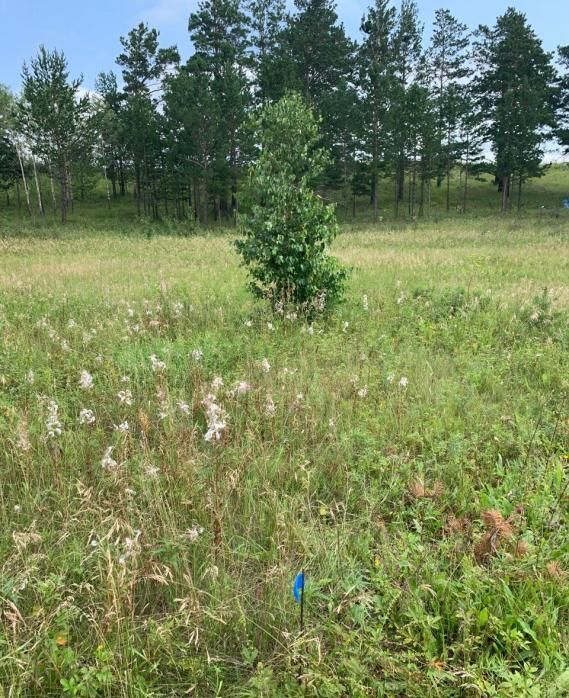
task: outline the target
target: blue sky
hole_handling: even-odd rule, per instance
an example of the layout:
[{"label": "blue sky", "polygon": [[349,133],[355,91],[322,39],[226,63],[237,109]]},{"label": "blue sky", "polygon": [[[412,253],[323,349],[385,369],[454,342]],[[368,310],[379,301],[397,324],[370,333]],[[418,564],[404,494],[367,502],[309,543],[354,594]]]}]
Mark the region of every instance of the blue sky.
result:
[{"label": "blue sky", "polygon": [[[85,88],[92,88],[97,74],[102,70],[116,69],[113,61],[120,51],[119,36],[124,35],[142,19],[161,31],[161,45],[177,44],[183,56],[188,55],[190,49],[187,31],[187,17],[197,5],[197,0],[82,0],[0,0],[0,81],[15,90],[19,89],[21,68],[24,61],[33,56],[40,44],[63,50],[68,58],[72,77],[83,72]],[[418,0],[421,16],[427,27],[431,24],[435,9],[442,7],[448,8],[462,21],[474,29],[479,23],[490,24],[510,5],[525,12],[549,51],[561,44],[569,44],[569,0],[480,0],[474,2],[458,0]],[[356,37],[362,15],[369,4],[368,0],[338,0],[338,14],[350,33]]]}]

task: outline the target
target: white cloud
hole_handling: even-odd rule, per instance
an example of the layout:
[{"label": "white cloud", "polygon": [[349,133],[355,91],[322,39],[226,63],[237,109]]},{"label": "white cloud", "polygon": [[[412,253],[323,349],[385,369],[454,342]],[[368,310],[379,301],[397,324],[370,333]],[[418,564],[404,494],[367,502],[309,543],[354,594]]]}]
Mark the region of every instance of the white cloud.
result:
[{"label": "white cloud", "polygon": [[177,23],[181,21],[187,22],[190,13],[196,9],[197,5],[197,0],[155,0],[143,13],[143,19],[153,25],[162,26]]}]

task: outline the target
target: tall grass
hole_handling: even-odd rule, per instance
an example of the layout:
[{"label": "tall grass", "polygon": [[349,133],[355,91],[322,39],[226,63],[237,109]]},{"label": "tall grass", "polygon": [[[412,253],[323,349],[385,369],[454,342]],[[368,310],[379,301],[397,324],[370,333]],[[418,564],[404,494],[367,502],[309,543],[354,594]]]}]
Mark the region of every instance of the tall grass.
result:
[{"label": "tall grass", "polygon": [[[486,220],[430,226],[345,229],[334,250],[353,269],[349,299],[336,315],[309,327],[299,318],[273,317],[249,298],[227,235],[141,239],[78,227],[56,239],[5,238],[1,244],[0,450],[2,454],[0,500],[0,683],[6,696],[501,696],[565,696],[569,688],[568,412],[569,286],[568,224],[563,218],[537,221]],[[300,568],[307,572],[305,628],[301,634],[291,586]],[[218,407],[219,439],[205,440],[214,404]]]}]

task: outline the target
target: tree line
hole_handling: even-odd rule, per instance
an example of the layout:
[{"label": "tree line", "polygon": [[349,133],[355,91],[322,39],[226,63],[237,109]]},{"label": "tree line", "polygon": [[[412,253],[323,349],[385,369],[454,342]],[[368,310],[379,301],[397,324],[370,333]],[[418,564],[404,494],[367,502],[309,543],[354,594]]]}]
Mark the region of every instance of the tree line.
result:
[{"label": "tree line", "polygon": [[[121,51],[116,60],[120,73],[100,73],[93,94],[80,96],[82,80],[71,78],[65,55],[42,47],[23,69],[21,93],[17,97],[0,88],[0,188],[32,211],[58,210],[63,222],[76,197],[84,198],[103,178],[108,206],[117,198],[132,195],[139,216],[195,219],[206,226],[211,220],[234,219],[238,209],[248,205],[245,183],[247,168],[257,160],[258,148],[251,123],[262,108],[289,93],[299,94],[320,119],[321,144],[331,156],[316,185],[324,192],[339,191],[356,213],[356,202],[367,196],[376,220],[386,205],[380,198],[380,180],[392,183],[397,214],[428,215],[434,186],[443,190],[446,210],[469,208],[469,182],[483,171],[494,176],[503,212],[520,203],[525,182],[544,173],[545,142],[554,138],[569,152],[569,47],[560,47],[555,55],[546,51],[524,14],[511,7],[491,25],[471,31],[447,10],[437,10],[429,41],[424,42],[424,27],[414,0],[403,0],[397,8],[390,0],[376,0],[362,18],[359,40],[348,37],[331,0],[295,0],[295,12],[286,13],[284,0],[202,0],[187,22],[193,53],[184,63],[176,47],[160,47],[158,31],[142,23],[120,39]],[[458,172],[461,185],[459,201],[451,182]]]}]

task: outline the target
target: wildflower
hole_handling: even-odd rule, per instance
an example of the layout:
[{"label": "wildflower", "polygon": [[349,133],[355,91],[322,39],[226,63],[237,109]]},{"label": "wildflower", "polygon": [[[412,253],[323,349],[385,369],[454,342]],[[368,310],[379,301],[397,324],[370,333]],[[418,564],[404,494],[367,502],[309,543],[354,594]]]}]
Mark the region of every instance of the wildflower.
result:
[{"label": "wildflower", "polygon": [[88,390],[92,389],[93,385],[93,378],[91,374],[86,370],[82,370],[80,376],[79,384],[81,389]]},{"label": "wildflower", "polygon": [[261,363],[261,367],[263,372],[265,373],[269,373],[271,369],[271,366],[267,358],[264,358]]},{"label": "wildflower", "polygon": [[118,425],[115,425],[114,429],[122,433],[127,433],[129,430],[129,426],[128,421],[125,420],[117,426]]},{"label": "wildflower", "polygon": [[324,311],[326,304],[326,292],[327,291],[323,290],[318,293],[314,302],[314,307],[320,312]]},{"label": "wildflower", "polygon": [[252,321],[250,320],[246,320],[244,323],[245,327],[249,328],[252,327]]},{"label": "wildflower", "polygon": [[362,399],[366,398],[368,393],[368,389],[367,385],[365,385],[357,391],[357,394],[360,399]]},{"label": "wildflower", "polygon": [[196,348],[191,352],[191,356],[194,361],[196,362],[200,362],[202,360],[203,356],[203,352],[200,348]]},{"label": "wildflower", "polygon": [[30,385],[34,383],[35,379],[35,375],[33,370],[31,369],[30,369],[27,374],[26,379],[27,381]]},{"label": "wildflower", "polygon": [[68,352],[70,351],[70,347],[68,342],[66,339],[62,339],[61,342],[61,347],[64,352]]},{"label": "wildflower", "polygon": [[165,392],[163,388],[158,388],[157,393],[156,391],[156,396],[158,400],[160,408],[158,415],[161,420],[165,419],[168,415],[168,404],[167,397]]},{"label": "wildflower", "polygon": [[162,371],[166,368],[166,364],[161,360],[159,360],[155,354],[154,354],[150,356],[151,367],[154,372],[158,372]]},{"label": "wildflower", "polygon": [[276,412],[276,407],[274,402],[272,398],[272,396],[268,395],[267,398],[264,409],[264,412],[265,416],[270,417],[274,416]]},{"label": "wildflower", "polygon": [[154,465],[150,464],[147,464],[144,469],[145,475],[151,478],[156,478],[160,472],[159,468]]},{"label": "wildflower", "polygon": [[59,420],[58,415],[58,406],[55,401],[51,400],[48,404],[48,416],[46,422],[46,427],[48,434],[49,438],[54,438],[62,434],[62,426]]},{"label": "wildflower", "polygon": [[386,380],[389,384],[393,383],[395,376],[393,373],[391,373],[387,375]]},{"label": "wildflower", "polygon": [[132,392],[128,389],[124,390],[121,390],[118,394],[117,396],[121,404],[132,405],[133,399]]},{"label": "wildflower", "polygon": [[536,310],[531,314],[530,319],[533,322],[538,322],[540,318],[540,314],[538,310]]},{"label": "wildflower", "polygon": [[183,303],[179,302],[175,302],[172,307],[173,307],[173,313],[175,317],[180,317],[182,313],[183,309]]},{"label": "wildflower", "polygon": [[212,390],[216,391],[220,389],[224,384],[223,378],[219,376],[215,376],[212,382]]},{"label": "wildflower", "polygon": [[127,309],[127,313],[128,317],[133,318],[135,313],[132,307],[128,307]]},{"label": "wildflower", "polygon": [[13,508],[14,513],[18,514],[19,513],[21,512],[21,505],[17,504],[16,503]]},{"label": "wildflower", "polygon": [[90,546],[94,548],[98,546],[99,545],[99,541],[95,538],[92,538],[90,542]]},{"label": "wildflower", "polygon": [[250,384],[244,381],[240,381],[242,382],[238,382],[231,394],[234,396],[240,396],[244,395],[250,391]]},{"label": "wildflower", "polygon": [[31,449],[31,444],[29,440],[28,432],[27,427],[27,422],[24,418],[19,422],[17,432],[18,436],[17,441],[17,445],[19,449],[25,452]]},{"label": "wildflower", "polygon": [[104,360],[103,356],[102,355],[98,355],[95,359],[95,360],[98,364],[102,364]]},{"label": "wildflower", "polygon": [[270,331],[274,331],[274,327],[272,323],[270,322],[268,322],[267,325],[268,330]]},{"label": "wildflower", "polygon": [[190,415],[191,411],[190,405],[181,400],[178,400],[176,404],[177,404],[178,408],[182,413],[186,415]]},{"label": "wildflower", "polygon": [[349,327],[349,323],[348,321],[344,321],[342,324],[342,332],[345,333],[346,333]]},{"label": "wildflower", "polygon": [[204,528],[195,524],[191,528],[186,531],[186,535],[191,543],[195,542],[198,538],[204,531]]},{"label": "wildflower", "polygon": [[328,424],[328,426],[330,430],[334,430],[336,426],[335,421],[331,418],[330,417]]},{"label": "wildflower", "polygon": [[296,312],[288,312],[285,317],[288,321],[293,322],[294,322],[297,320],[298,316]]},{"label": "wildflower", "polygon": [[96,418],[92,410],[88,409],[80,409],[79,422],[82,425],[88,424],[89,425],[94,423]]},{"label": "wildflower", "polygon": [[222,407],[217,404],[215,395],[208,394],[204,399],[202,403],[205,409],[208,429],[203,438],[208,442],[220,440],[226,428],[226,414]]},{"label": "wildflower", "polygon": [[408,385],[408,378],[404,376],[403,375],[399,381],[399,387],[402,389],[406,389]]},{"label": "wildflower", "polygon": [[362,306],[364,311],[367,312],[369,309],[368,297],[367,294],[364,294],[362,298]]},{"label": "wildflower", "polygon": [[68,323],[67,324],[68,328],[72,329],[76,327],[77,325],[76,321],[73,319],[69,319]]},{"label": "wildflower", "polygon": [[115,470],[118,466],[117,462],[112,458],[113,447],[109,446],[106,450],[101,462],[101,468],[109,470]]},{"label": "wildflower", "polygon": [[314,334],[314,328],[312,324],[307,327],[306,332],[309,336],[313,336]]}]

